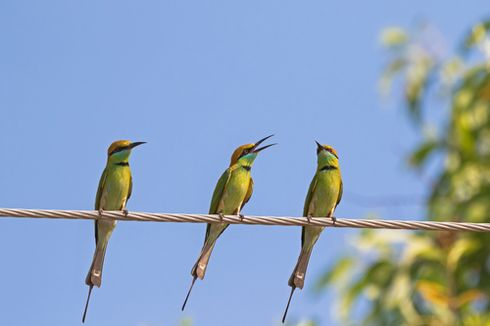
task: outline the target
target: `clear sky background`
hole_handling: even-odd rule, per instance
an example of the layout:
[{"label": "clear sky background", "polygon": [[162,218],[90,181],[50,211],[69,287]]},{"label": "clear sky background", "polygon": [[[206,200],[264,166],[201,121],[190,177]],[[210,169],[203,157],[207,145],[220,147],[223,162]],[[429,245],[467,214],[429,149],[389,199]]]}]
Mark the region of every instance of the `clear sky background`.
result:
[{"label": "clear sky background", "polygon": [[[235,147],[274,133],[278,145],[260,154],[252,171],[256,185],[254,195],[243,214],[299,215],[316,163],[314,139],[333,145],[339,152],[344,181],[345,196],[336,213],[340,217],[363,217],[374,212],[385,218],[423,218],[423,210],[418,206],[381,208],[359,206],[359,196],[424,195],[423,181],[408,170],[403,160],[417,138],[395,100],[388,105],[380,100],[375,86],[386,57],[378,42],[378,31],[389,25],[411,26],[424,17],[438,26],[447,39],[448,53],[462,34],[482,16],[482,8],[488,9],[488,1],[276,1],[16,1],[0,1],[0,86],[1,134],[0,206],[55,209],[92,209],[99,177],[105,165],[107,146],[115,139],[149,142],[134,151],[131,161],[135,188],[127,209],[155,212],[207,213],[213,188]],[[201,248],[205,229],[204,224],[184,224],[119,222],[107,251],[102,289],[94,289],[87,325],[148,326],[176,325],[184,317],[191,317],[196,325],[278,325],[290,290],[287,281],[300,249],[300,228],[288,227],[231,226],[218,241],[204,282],[197,282],[185,313],[179,310],[192,277],[188,274]],[[0,325],[79,325],[87,291],[84,280],[94,249],[92,221],[0,219]],[[290,321],[313,316],[332,326],[334,294],[315,296],[312,285],[323,269],[348,248],[352,230],[337,229],[325,231],[313,254],[305,289],[296,293],[290,311]]]}]

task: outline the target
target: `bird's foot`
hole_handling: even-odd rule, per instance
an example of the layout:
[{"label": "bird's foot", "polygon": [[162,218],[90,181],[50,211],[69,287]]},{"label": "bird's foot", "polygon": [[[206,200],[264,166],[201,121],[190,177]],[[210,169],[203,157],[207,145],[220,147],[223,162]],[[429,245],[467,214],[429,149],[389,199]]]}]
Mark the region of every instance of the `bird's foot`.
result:
[{"label": "bird's foot", "polygon": [[99,217],[102,217],[103,213],[103,209],[98,209],[98,213]]},{"label": "bird's foot", "polygon": [[312,217],[309,213],[306,217],[306,218],[308,222],[309,225],[311,223],[311,219]]},{"label": "bird's foot", "polygon": [[224,220],[224,216],[223,213],[220,213],[218,214],[221,222],[225,221]]},{"label": "bird's foot", "polygon": [[336,224],[337,218],[333,216],[331,217],[333,224],[334,227]]},{"label": "bird's foot", "polygon": [[238,216],[241,222],[242,221],[243,221],[245,217],[244,215],[240,213],[239,215],[238,213]]},{"label": "bird's foot", "polygon": [[124,209],[122,210],[124,217],[127,217],[129,213],[130,212],[126,209]]}]

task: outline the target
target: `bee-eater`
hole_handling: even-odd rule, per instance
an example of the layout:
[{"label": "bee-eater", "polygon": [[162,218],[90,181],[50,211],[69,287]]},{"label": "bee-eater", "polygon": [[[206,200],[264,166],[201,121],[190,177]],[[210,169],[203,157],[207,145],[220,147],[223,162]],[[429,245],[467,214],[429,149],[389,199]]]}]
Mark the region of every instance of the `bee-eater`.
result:
[{"label": "bee-eater", "polygon": [[[330,146],[321,144],[317,142],[317,169],[309,188],[305,202],[303,214],[309,221],[311,217],[327,217],[332,218],[335,224],[334,210],[341,201],[343,190],[343,186],[339,164],[338,153]],[[304,285],[305,276],[312,249],[324,228],[319,226],[304,226],[302,229],[302,248],[297,263],[289,280],[288,285],[292,288],[282,321],[284,324],[292,296],[296,288],[302,289]]]},{"label": "bee-eater", "polygon": [[[146,142],[131,142],[127,140],[120,140],[112,143],[108,150],[108,157],[106,165],[99,182],[95,203],[95,209],[99,211],[100,216],[104,210],[123,210],[127,215],[126,204],[131,195],[132,189],[132,178],[129,163],[129,157],[133,148]],[[85,283],[89,286],[89,290],[82,320],[84,323],[91,294],[94,285],[100,287],[101,283],[104,258],[109,239],[116,225],[116,221],[104,220],[95,220],[95,238],[96,246],[93,260],[86,278]]]},{"label": "bee-eater", "polygon": [[[239,215],[242,220],[243,217],[240,212],[244,205],[248,202],[252,195],[254,183],[250,173],[253,163],[259,152],[275,144],[267,145],[259,148],[259,145],[272,136],[271,135],[253,143],[240,146],[233,152],[229,166],[220,177],[215,188],[210,205],[209,214],[218,214],[221,218],[225,215]],[[203,279],[205,274],[209,259],[216,242],[218,238],[229,225],[226,223],[208,223],[205,236],[204,244],[197,260],[191,271],[193,279],[190,287],[182,307],[184,309],[194,284],[197,278]]]}]

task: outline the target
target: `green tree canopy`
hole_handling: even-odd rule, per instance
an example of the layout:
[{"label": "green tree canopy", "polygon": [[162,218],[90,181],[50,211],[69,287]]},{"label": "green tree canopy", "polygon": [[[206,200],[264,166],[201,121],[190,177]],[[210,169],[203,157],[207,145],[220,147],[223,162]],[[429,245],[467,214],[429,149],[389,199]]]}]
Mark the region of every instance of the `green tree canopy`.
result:
[{"label": "green tree canopy", "polygon": [[[428,171],[428,162],[436,162],[437,172],[430,172],[431,180],[426,206],[427,219],[445,221],[490,222],[490,20],[476,25],[464,39],[456,54],[448,58],[439,53],[426,27],[409,34],[401,28],[390,28],[383,31],[381,39],[390,57],[380,81],[381,90],[389,94],[402,89],[404,107],[414,125],[422,136],[409,158],[410,165],[421,172]],[[355,238],[355,254],[340,257],[317,283],[319,291],[330,285],[335,286],[339,294],[338,305],[339,316],[345,324],[388,325],[490,325],[490,235],[486,233],[376,231],[367,229]],[[432,94],[437,95],[444,112],[434,112],[427,99]],[[351,311],[363,311],[357,316],[352,316]],[[362,304],[364,309],[354,309]]]}]

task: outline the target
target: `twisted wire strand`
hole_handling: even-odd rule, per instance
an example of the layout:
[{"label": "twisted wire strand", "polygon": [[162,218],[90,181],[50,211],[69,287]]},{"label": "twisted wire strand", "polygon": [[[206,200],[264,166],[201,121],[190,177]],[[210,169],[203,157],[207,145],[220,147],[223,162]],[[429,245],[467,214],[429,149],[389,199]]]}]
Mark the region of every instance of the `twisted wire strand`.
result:
[{"label": "twisted wire strand", "polygon": [[354,219],[342,218],[337,218],[335,225],[331,218],[313,218],[309,221],[304,217],[245,216],[242,221],[240,217],[232,215],[225,215],[222,220],[218,215],[210,214],[190,214],[168,213],[128,212],[127,216],[123,211],[105,211],[101,212],[88,210],[54,210],[32,209],[18,209],[0,208],[0,217],[27,218],[49,218],[72,219],[111,219],[127,221],[203,223],[217,223],[224,222],[232,224],[267,225],[290,226],[301,226],[308,225],[334,227],[367,228],[382,229],[426,230],[441,231],[459,231],[490,232],[490,223],[445,222],[425,221],[387,220]]}]

